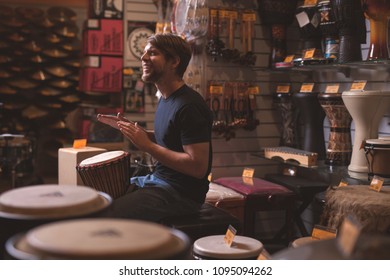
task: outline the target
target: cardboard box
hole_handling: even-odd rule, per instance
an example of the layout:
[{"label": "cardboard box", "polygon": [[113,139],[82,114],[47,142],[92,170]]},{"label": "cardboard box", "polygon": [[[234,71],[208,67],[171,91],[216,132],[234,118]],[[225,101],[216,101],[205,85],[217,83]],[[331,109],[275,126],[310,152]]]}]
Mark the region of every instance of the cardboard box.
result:
[{"label": "cardboard box", "polygon": [[123,56],[124,41],[123,40],[123,20],[107,19],[89,19],[85,21],[85,26],[83,32],[83,55],[102,55]]},{"label": "cardboard box", "polygon": [[58,181],[59,185],[84,185],[81,178],[76,169],[77,164],[78,164],[85,159],[107,151],[106,149],[93,147],[88,147],[87,147],[75,149],[76,148],[60,148],[58,152],[58,177],[59,175]]},{"label": "cardboard box", "polygon": [[93,56],[88,56],[83,59],[83,65],[80,71],[80,78],[79,87],[81,91],[90,92],[103,92],[122,93],[122,79],[123,57]]}]

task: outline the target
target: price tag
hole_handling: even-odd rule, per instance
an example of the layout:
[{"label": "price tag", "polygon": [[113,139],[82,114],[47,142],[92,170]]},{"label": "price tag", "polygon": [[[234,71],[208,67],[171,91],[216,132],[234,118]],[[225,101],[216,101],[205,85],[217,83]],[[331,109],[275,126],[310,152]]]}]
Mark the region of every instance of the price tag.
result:
[{"label": "price tag", "polygon": [[317,0],[305,0],[304,2],[304,6],[309,6],[316,5],[317,4]]},{"label": "price tag", "polygon": [[337,239],[339,246],[346,257],[349,258],[354,249],[361,232],[361,225],[355,220],[351,217],[350,216],[346,218],[345,218],[340,228],[340,233]]},{"label": "price tag", "polygon": [[348,185],[348,182],[344,181],[346,180],[341,180],[338,186],[339,187],[344,187]]},{"label": "price tag", "polygon": [[337,233],[337,230],[326,227],[320,225],[316,225],[313,227],[312,234],[313,235],[311,235],[313,239],[322,240],[335,238]]},{"label": "price tag", "polygon": [[223,92],[223,86],[219,86],[214,85],[210,86],[210,93],[213,94],[222,94]]},{"label": "price tag", "polygon": [[339,84],[334,84],[336,85],[328,85],[325,90],[325,93],[338,93],[339,89]]},{"label": "price tag", "polygon": [[258,257],[257,256],[257,260],[271,260],[272,258],[271,256],[266,249],[263,249],[260,253]]},{"label": "price tag", "polygon": [[302,84],[300,91],[300,92],[304,92],[309,93],[313,92],[314,84],[315,83],[304,83],[306,84]]},{"label": "price tag", "polygon": [[376,175],[375,175],[371,181],[369,189],[370,188],[372,190],[379,192],[380,192],[384,182],[384,179]]},{"label": "price tag", "polygon": [[304,58],[303,56],[304,59],[309,59],[313,58],[316,50],[315,48],[310,48],[312,49],[307,49],[304,54]]},{"label": "price tag", "polygon": [[237,232],[237,230],[231,225],[229,225],[229,226],[226,233],[224,237],[224,241],[230,248],[232,244],[235,236]]},{"label": "price tag", "polygon": [[350,90],[353,91],[363,91],[366,85],[367,81],[354,81],[351,86]]},{"label": "price tag", "polygon": [[208,176],[208,181],[210,181],[211,183],[212,179],[212,174],[211,172]]},{"label": "price tag", "polygon": [[87,143],[87,139],[77,139],[75,140],[74,140],[73,144],[73,148],[77,149],[80,148],[85,148]]},{"label": "price tag", "polygon": [[287,63],[291,63],[293,61],[294,57],[294,55],[289,55],[285,57],[284,62]]},{"label": "price tag", "polygon": [[256,20],[256,13],[252,12],[248,13],[243,13],[242,17],[242,21],[247,22],[255,22]]},{"label": "price tag", "polygon": [[244,168],[242,175],[242,177],[246,177],[253,178],[254,174],[254,171],[256,171],[252,168]]},{"label": "price tag", "polygon": [[238,12],[237,11],[233,11],[233,10],[229,12],[229,18],[232,19],[237,19],[238,17]]},{"label": "price tag", "polygon": [[278,85],[276,89],[276,92],[279,93],[289,93],[290,91],[290,85]]},{"label": "price tag", "polygon": [[247,90],[248,94],[252,95],[256,95],[260,94],[260,90],[259,86],[249,86]]}]

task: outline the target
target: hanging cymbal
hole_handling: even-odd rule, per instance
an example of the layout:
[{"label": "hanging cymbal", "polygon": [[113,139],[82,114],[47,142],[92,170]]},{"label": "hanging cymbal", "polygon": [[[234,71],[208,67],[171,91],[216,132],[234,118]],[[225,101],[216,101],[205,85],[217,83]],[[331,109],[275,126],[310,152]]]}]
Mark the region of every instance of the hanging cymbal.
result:
[{"label": "hanging cymbal", "polygon": [[16,94],[17,92],[16,90],[7,85],[0,85],[0,94],[11,95]]},{"label": "hanging cymbal", "polygon": [[44,87],[46,88],[42,88],[39,92],[41,95],[49,97],[54,96],[58,96],[64,93],[60,90],[49,87]]},{"label": "hanging cymbal", "polygon": [[40,43],[34,40],[27,42],[23,47],[27,50],[32,52],[37,53],[42,51],[42,47]]},{"label": "hanging cymbal", "polygon": [[55,33],[51,33],[47,35],[46,34],[45,40],[49,42],[49,43],[56,44],[60,42],[61,42],[61,38],[56,34]]},{"label": "hanging cymbal", "polygon": [[46,62],[46,59],[41,56],[42,55],[37,54],[37,55],[32,56],[30,59],[31,62],[39,64]]},{"label": "hanging cymbal", "polygon": [[75,12],[69,8],[63,7],[57,6],[59,7],[52,7],[47,10],[47,14],[49,19],[55,22],[62,22],[60,23],[68,22],[72,22],[76,21],[77,16]]},{"label": "hanging cymbal", "polygon": [[0,79],[8,79],[13,77],[12,73],[9,71],[5,69],[0,69]]},{"label": "hanging cymbal", "polygon": [[65,52],[59,49],[53,48],[55,49],[47,49],[43,51],[43,55],[44,54],[49,57],[54,58],[63,58],[68,57],[68,54]]},{"label": "hanging cymbal", "polygon": [[44,18],[40,21],[36,23],[39,26],[43,28],[47,28],[48,29],[53,27],[54,25],[55,27],[55,23],[48,18],[46,17],[42,17]]},{"label": "hanging cymbal", "polygon": [[39,84],[30,80],[23,78],[17,78],[19,79],[15,79],[8,81],[8,85],[12,86],[13,88],[20,89],[31,89],[36,88]]},{"label": "hanging cymbal", "polygon": [[78,29],[76,25],[63,25],[65,26],[61,26],[54,29],[55,34],[68,38],[75,38],[77,35],[79,30]]},{"label": "hanging cymbal", "polygon": [[51,75],[48,74],[41,70],[37,70],[39,71],[35,71],[31,76],[31,78],[37,81],[46,81],[51,79],[52,78]]},{"label": "hanging cymbal", "polygon": [[44,70],[50,74],[56,77],[62,78],[67,76],[71,74],[73,72],[68,69],[64,67],[59,65],[55,65],[55,66],[44,67],[46,68]]},{"label": "hanging cymbal", "polygon": [[15,16],[7,17],[5,16],[0,18],[0,23],[8,27],[15,28],[21,28],[27,24],[27,22],[26,21]]},{"label": "hanging cymbal", "polygon": [[44,11],[41,9],[34,7],[18,7],[16,8],[15,9],[16,15],[18,15],[30,21],[36,22],[42,19],[44,15]]},{"label": "hanging cymbal", "polygon": [[8,39],[12,42],[17,43],[21,43],[26,41],[27,39],[27,38],[18,32],[13,32],[15,33],[11,33],[7,38]]},{"label": "hanging cymbal", "polygon": [[31,105],[22,111],[22,116],[27,119],[32,120],[44,117],[48,115],[48,112],[44,110],[42,110],[37,107],[33,105]]},{"label": "hanging cymbal", "polygon": [[66,89],[71,87],[75,84],[70,81],[62,79],[56,79],[58,80],[54,80],[50,82],[50,85],[57,88]]}]

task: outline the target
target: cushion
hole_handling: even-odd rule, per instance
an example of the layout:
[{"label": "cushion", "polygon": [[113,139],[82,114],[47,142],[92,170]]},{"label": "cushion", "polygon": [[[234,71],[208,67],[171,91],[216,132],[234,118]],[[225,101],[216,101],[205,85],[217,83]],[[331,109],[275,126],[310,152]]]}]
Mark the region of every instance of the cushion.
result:
[{"label": "cushion", "polygon": [[247,196],[252,195],[264,195],[285,194],[292,192],[283,186],[258,178],[252,178],[253,185],[248,183],[244,182],[243,177],[223,177],[215,180],[213,182],[221,185],[227,187]]}]

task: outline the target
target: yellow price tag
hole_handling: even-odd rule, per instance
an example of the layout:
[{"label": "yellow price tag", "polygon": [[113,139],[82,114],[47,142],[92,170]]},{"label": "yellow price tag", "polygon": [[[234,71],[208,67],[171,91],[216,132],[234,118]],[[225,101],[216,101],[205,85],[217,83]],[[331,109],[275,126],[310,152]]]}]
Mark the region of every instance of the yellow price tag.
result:
[{"label": "yellow price tag", "polygon": [[271,256],[266,249],[263,249],[257,258],[257,260],[271,260],[272,258]]},{"label": "yellow price tag", "polygon": [[311,48],[313,49],[309,49],[305,51],[304,55],[304,59],[309,59],[313,58],[316,50],[315,48]]},{"label": "yellow price tag", "polygon": [[260,94],[260,90],[259,86],[249,86],[247,90],[248,94],[252,95],[256,95]]},{"label": "yellow price tag", "polygon": [[77,149],[80,148],[85,148],[87,143],[87,139],[77,139],[75,140],[74,140],[73,144],[73,148]]},{"label": "yellow price tag", "polygon": [[308,93],[313,92],[314,84],[312,83],[304,83],[306,84],[302,84],[300,91],[300,92],[304,92]]},{"label": "yellow price tag", "polygon": [[256,13],[252,12],[248,13],[243,13],[242,17],[242,21],[247,22],[255,22],[256,20]]},{"label": "yellow price tag", "polygon": [[305,0],[304,2],[304,6],[309,6],[316,5],[317,4],[317,0]]},{"label": "yellow price tag", "polygon": [[224,237],[224,241],[230,248],[232,244],[235,236],[237,232],[237,231],[233,226],[229,225],[229,226],[226,233]]},{"label": "yellow price tag", "polygon": [[344,181],[346,180],[341,180],[338,186],[339,187],[344,187],[348,185],[348,182]]},{"label": "yellow price tag", "polygon": [[336,229],[333,229],[321,226],[322,225],[315,225],[313,228],[311,237],[314,239],[320,240],[331,239],[336,237],[337,231]]},{"label": "yellow price tag", "polygon": [[252,168],[244,168],[242,175],[242,177],[247,177],[252,178],[254,175],[254,171],[256,171]]},{"label": "yellow price tag", "polygon": [[363,91],[366,85],[367,81],[356,81],[352,83],[350,90],[353,91]]},{"label": "yellow price tag", "polygon": [[371,181],[369,189],[370,188],[372,190],[379,192],[380,192],[384,182],[384,179],[376,175],[375,175]]},{"label": "yellow price tag", "polygon": [[334,84],[336,85],[328,85],[326,88],[325,93],[338,93],[339,89],[339,84]]},{"label": "yellow price tag", "polygon": [[293,61],[294,57],[294,55],[289,55],[285,57],[284,62],[287,63],[291,63]]},{"label": "yellow price tag", "polygon": [[276,91],[278,93],[289,93],[290,91],[290,85],[278,85]]},{"label": "yellow price tag", "polygon": [[213,94],[222,94],[223,92],[223,86],[210,86],[210,93]]}]

